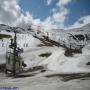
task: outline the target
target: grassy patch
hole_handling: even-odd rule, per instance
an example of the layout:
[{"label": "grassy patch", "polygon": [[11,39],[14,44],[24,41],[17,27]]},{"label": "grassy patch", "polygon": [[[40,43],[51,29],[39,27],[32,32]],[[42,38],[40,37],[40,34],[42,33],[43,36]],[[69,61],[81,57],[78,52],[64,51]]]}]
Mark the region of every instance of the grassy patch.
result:
[{"label": "grassy patch", "polygon": [[47,52],[42,54],[38,55],[41,57],[49,57],[51,54],[51,52]]},{"label": "grassy patch", "polygon": [[1,34],[0,35],[0,39],[7,38],[11,38],[12,36],[11,35]]}]

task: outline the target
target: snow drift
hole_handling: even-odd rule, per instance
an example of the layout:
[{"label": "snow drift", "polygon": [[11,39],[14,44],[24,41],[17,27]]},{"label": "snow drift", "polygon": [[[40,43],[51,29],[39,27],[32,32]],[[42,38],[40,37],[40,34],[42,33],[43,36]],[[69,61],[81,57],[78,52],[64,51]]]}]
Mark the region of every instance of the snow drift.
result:
[{"label": "snow drift", "polygon": [[85,54],[85,51],[88,51],[86,50],[88,47],[90,51],[90,48],[90,46],[86,46],[83,50],[83,53],[81,54],[77,54],[72,57],[66,57],[64,54],[65,50],[64,50],[60,48],[57,49],[59,50],[55,50],[51,56],[39,64],[42,65],[47,65],[47,67],[49,70],[56,71],[62,73],[79,73],[90,72],[90,66],[85,64],[88,62],[90,62],[90,52],[89,50],[87,53],[89,54]]}]

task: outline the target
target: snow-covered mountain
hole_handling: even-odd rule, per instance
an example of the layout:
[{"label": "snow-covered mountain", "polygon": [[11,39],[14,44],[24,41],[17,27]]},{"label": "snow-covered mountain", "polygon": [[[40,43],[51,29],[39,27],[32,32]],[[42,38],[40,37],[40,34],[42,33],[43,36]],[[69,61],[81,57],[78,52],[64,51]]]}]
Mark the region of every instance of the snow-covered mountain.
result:
[{"label": "snow-covered mountain", "polygon": [[[29,25],[25,27],[26,28],[20,27],[14,27],[3,24],[0,24],[0,31],[5,31],[5,30],[9,32],[15,30],[15,29],[19,32],[25,32],[23,33],[31,31],[32,29],[36,30],[34,29],[38,30],[38,27],[36,28],[32,28],[34,27],[32,26],[30,25],[29,27]],[[49,31],[46,32],[50,32],[54,33],[67,32],[90,32],[90,23],[87,24],[79,28],[75,28],[67,30],[61,29],[53,29]],[[44,30],[39,30],[42,32]],[[35,27],[37,26],[34,26]],[[40,29],[40,28],[39,27],[39,29]]]},{"label": "snow-covered mountain", "polygon": [[70,29],[69,31],[77,31],[77,32],[81,31],[84,32],[82,31],[86,32],[90,32],[90,23],[86,24],[86,25],[79,28]]},{"label": "snow-covered mountain", "polygon": [[4,31],[9,32],[13,32],[15,29],[18,33],[22,33],[26,31],[22,28],[20,27],[12,27],[4,24],[0,24],[0,32]]},{"label": "snow-covered mountain", "polygon": [[[53,32],[57,33],[57,32],[60,32],[63,31],[63,30],[65,31],[89,31],[90,32],[90,23],[87,24],[81,27],[78,28],[74,28],[69,30],[64,30],[64,29],[53,29],[49,31],[53,31]],[[31,26],[31,25],[29,25],[24,28],[24,27],[13,27],[8,25],[5,25],[5,24],[0,24],[0,30],[12,30],[13,28],[18,28],[21,29],[23,31],[23,30],[27,30],[31,28],[35,29],[35,28],[32,27],[38,27],[38,26]],[[37,28],[36,29],[37,29]]]},{"label": "snow-covered mountain", "polygon": [[31,34],[32,36],[37,37],[37,39],[44,41],[45,43],[48,42],[49,43],[54,42],[54,44],[63,45],[65,46],[66,44],[66,47],[69,47],[71,42],[72,44],[73,42],[72,48],[76,48],[78,46],[82,44],[85,45],[87,40],[90,40],[90,23],[80,28],[78,28],[67,30],[59,29],[55,30],[55,29],[51,31],[40,30],[42,29],[38,28],[40,29],[35,28],[37,29],[30,27],[32,26],[28,26],[25,28],[24,29],[20,27],[12,27],[7,25],[1,24],[0,25],[0,31],[3,32],[4,31],[9,32],[13,32],[15,30],[19,33],[27,34]]}]

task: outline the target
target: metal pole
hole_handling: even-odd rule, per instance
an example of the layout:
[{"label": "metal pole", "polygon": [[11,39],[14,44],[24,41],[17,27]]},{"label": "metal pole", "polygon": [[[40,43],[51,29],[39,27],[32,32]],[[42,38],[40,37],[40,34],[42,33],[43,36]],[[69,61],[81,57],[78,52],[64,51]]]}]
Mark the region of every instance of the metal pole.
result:
[{"label": "metal pole", "polygon": [[71,49],[71,35],[70,37],[70,51]]},{"label": "metal pole", "polygon": [[17,40],[15,39],[17,39],[16,35],[16,31],[13,32],[15,33],[14,40],[14,55],[13,68],[13,75],[16,76],[16,52],[17,44]]}]

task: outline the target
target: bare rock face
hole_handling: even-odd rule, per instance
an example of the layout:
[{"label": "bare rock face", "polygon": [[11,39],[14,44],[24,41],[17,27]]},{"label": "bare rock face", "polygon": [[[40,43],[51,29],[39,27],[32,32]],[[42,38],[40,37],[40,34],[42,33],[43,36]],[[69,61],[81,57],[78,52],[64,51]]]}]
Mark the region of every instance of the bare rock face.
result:
[{"label": "bare rock face", "polygon": [[90,65],[90,62],[87,62],[86,65]]}]

